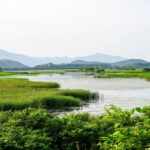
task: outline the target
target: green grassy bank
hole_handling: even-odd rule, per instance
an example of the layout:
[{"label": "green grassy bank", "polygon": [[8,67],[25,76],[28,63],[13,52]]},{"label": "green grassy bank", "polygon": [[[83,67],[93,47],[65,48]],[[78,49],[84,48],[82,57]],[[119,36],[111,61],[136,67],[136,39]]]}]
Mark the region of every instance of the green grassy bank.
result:
[{"label": "green grassy bank", "polygon": [[142,69],[134,70],[128,70],[112,69],[106,69],[106,70],[100,73],[95,73],[95,76],[93,77],[98,78],[139,78],[150,79],[150,72],[143,71]]},{"label": "green grassy bank", "polygon": [[0,110],[10,110],[23,109],[28,107],[39,108],[47,108],[47,109],[63,107],[79,106],[80,105],[82,101],[86,101],[90,98],[92,97],[93,98],[97,96],[97,93],[91,93],[90,91],[82,90],[63,90],[59,89],[59,84],[51,82],[33,82],[26,79],[6,78],[8,79],[0,79]]},{"label": "green grassy bank", "polygon": [[39,70],[33,71],[35,70],[31,71],[0,71],[0,76],[4,76],[19,75],[33,75],[48,74],[64,74],[68,72],[80,72],[80,70],[76,69],[58,69],[54,70]]}]

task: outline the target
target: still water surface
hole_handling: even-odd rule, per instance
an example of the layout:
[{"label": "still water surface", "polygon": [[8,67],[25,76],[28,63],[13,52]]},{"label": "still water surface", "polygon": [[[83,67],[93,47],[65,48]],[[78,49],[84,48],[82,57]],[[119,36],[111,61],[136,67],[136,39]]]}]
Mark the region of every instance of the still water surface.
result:
[{"label": "still water surface", "polygon": [[[124,109],[130,109],[136,107],[140,107],[146,105],[150,105],[150,82],[146,81],[142,79],[122,79],[118,78],[114,79],[94,79],[92,76],[83,74],[75,73],[67,73],[63,75],[56,74],[48,75],[28,76],[23,76],[33,81],[47,81],[58,82],[61,86],[62,89],[87,89],[96,92],[98,92],[100,96],[99,100],[95,101],[90,101],[85,105],[77,109],[70,110],[74,113],[83,112],[88,112],[94,115],[100,114],[104,113],[104,107],[108,107],[111,104],[118,106]],[[70,111],[69,112],[65,111],[65,113],[70,113]],[[60,113],[64,113],[64,110],[63,112]]]}]

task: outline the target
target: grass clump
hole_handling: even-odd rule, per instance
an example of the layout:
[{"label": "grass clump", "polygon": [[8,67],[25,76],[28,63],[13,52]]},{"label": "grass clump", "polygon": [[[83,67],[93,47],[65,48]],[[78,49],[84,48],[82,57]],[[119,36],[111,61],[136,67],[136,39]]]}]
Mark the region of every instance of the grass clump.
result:
[{"label": "grass clump", "polygon": [[52,82],[31,82],[31,80],[28,86],[32,87],[33,88],[59,88],[60,87],[58,83]]},{"label": "grass clump", "polygon": [[59,85],[58,83],[50,82],[35,82],[24,79],[8,78],[6,79],[0,79],[0,110],[18,110],[23,109],[28,107],[37,108],[45,108],[49,109],[58,108],[62,108],[74,106],[79,106],[81,102],[87,100],[88,96],[86,95],[93,95],[91,92],[82,90],[63,90],[59,89]]},{"label": "grass clump", "polygon": [[77,90],[73,90],[65,89],[66,90],[61,90],[60,93],[62,95],[68,96],[72,96],[76,98],[82,99],[83,100],[88,101],[92,99],[97,99],[98,97],[98,93],[94,92],[91,92],[87,90],[79,90],[81,89]]},{"label": "grass clump", "polygon": [[74,106],[79,106],[80,102],[80,99],[74,98],[75,97],[63,96],[51,95],[47,93],[45,93],[45,95],[40,96],[42,95],[37,96],[37,95],[33,97],[27,97],[25,100],[24,98],[20,99],[16,99],[12,101],[1,101],[0,104],[0,110],[6,111],[7,110],[19,110],[24,109],[29,107],[36,108],[44,108],[49,109],[62,108]]}]

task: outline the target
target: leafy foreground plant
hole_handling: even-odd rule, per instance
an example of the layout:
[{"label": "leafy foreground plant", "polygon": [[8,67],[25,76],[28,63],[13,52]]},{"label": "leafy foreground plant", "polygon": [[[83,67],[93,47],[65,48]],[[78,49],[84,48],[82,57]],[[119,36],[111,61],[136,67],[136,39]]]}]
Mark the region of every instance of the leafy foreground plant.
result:
[{"label": "leafy foreground plant", "polygon": [[[136,108],[130,111],[124,111],[112,105],[110,109],[106,109],[106,114],[99,116],[92,116],[88,114],[69,115],[58,117],[53,115],[46,110],[42,109],[33,109],[29,108],[21,111],[13,111],[15,112],[8,111],[4,112],[0,112],[0,149],[5,150],[11,149],[12,150],[99,150],[97,149],[104,150],[148,150],[150,147],[150,106],[145,107],[141,108]],[[140,114],[137,116],[134,114],[138,112]]]}]

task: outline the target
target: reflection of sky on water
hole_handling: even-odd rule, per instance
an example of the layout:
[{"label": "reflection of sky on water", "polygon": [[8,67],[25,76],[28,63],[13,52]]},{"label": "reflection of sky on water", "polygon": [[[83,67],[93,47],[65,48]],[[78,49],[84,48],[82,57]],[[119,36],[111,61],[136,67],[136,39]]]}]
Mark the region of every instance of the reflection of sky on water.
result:
[{"label": "reflection of sky on water", "polygon": [[24,77],[34,81],[49,81],[56,82],[60,83],[61,87],[61,88],[70,89],[87,89],[93,91],[99,92],[100,96],[100,98],[98,101],[90,102],[87,105],[83,106],[78,110],[73,110],[72,112],[76,113],[77,112],[89,112],[93,114],[97,114],[105,112],[104,111],[104,107],[113,104],[120,107],[124,109],[128,109],[133,108],[139,106],[150,105],[150,82],[148,82],[142,79],[118,79],[120,78],[114,79],[95,79],[91,77],[93,76],[87,76],[83,74],[71,73],[66,73],[68,74],[60,75],[56,74],[50,75],[27,76],[24,76]]}]

